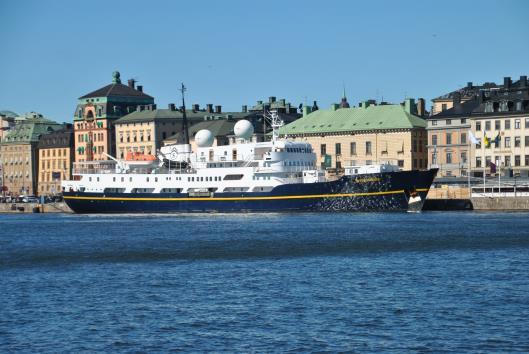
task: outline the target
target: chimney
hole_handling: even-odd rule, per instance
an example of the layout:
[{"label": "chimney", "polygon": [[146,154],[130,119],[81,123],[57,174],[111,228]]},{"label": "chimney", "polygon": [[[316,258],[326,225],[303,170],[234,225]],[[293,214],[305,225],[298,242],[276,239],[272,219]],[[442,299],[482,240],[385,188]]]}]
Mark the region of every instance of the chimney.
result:
[{"label": "chimney", "polygon": [[269,99],[269,103],[273,103],[276,102],[276,97],[274,96],[270,96]]},{"label": "chimney", "polygon": [[413,98],[409,98],[405,100],[404,104],[404,108],[407,113],[412,114],[416,114],[416,110],[415,103]]},{"label": "chimney", "polygon": [[524,76],[520,76],[520,87],[527,87],[527,76],[523,75]]},{"label": "chimney", "polygon": [[509,77],[504,77],[504,87],[505,89],[509,89],[511,84],[511,78]]},{"label": "chimney", "polygon": [[242,111],[243,113],[247,113],[248,110],[247,105],[242,105]]},{"label": "chimney", "polygon": [[143,86],[142,85],[138,85],[137,87],[137,91],[142,92],[143,92]]},{"label": "chimney", "polygon": [[417,102],[417,115],[421,117],[424,117],[425,115],[425,102],[424,98],[419,98]]},{"label": "chimney", "polygon": [[152,104],[151,107],[152,110],[156,110],[157,109],[157,105],[156,104]]},{"label": "chimney", "polygon": [[317,101],[313,101],[312,112],[317,111],[319,108],[317,104]]},{"label": "chimney", "polygon": [[280,99],[280,101],[279,101],[282,106],[285,106],[286,102],[286,99],[282,98],[284,99]]},{"label": "chimney", "polygon": [[133,89],[135,88],[135,80],[133,79],[129,79],[128,82],[128,86]]},{"label": "chimney", "polygon": [[305,117],[309,114],[311,113],[310,107],[309,107],[305,105],[303,105],[303,117]]},{"label": "chimney", "polygon": [[263,103],[263,101],[262,100],[258,100],[257,103],[257,105],[262,105]]},{"label": "chimney", "polygon": [[461,103],[461,94],[459,92],[455,92],[453,95],[453,105],[455,106],[459,106]]},{"label": "chimney", "polygon": [[207,104],[206,107],[207,107],[206,109],[207,113],[213,113],[213,104]]},{"label": "chimney", "polygon": [[215,113],[221,113],[221,105],[216,105],[215,108]]},{"label": "chimney", "polygon": [[168,106],[168,109],[171,111],[176,111],[176,107],[174,103],[170,103]]},{"label": "chimney", "polygon": [[473,87],[473,83],[471,82],[467,82],[467,87],[468,89],[472,89]]}]

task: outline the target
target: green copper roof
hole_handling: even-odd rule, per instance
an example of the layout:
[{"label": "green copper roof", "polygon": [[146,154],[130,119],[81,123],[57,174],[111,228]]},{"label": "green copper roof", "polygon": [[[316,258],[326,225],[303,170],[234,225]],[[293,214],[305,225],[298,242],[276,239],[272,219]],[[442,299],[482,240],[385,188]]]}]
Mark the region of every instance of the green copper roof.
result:
[{"label": "green copper roof", "polygon": [[280,129],[280,134],[294,135],[303,134],[313,134],[356,131],[377,130],[426,128],[426,120],[405,111],[404,107],[400,105],[380,105],[378,106],[369,106],[366,108],[342,108],[334,110],[319,110],[311,113],[285,126]]},{"label": "green copper roof", "polygon": [[25,143],[38,142],[40,136],[63,128],[63,125],[58,123],[41,117],[35,118],[28,118],[15,125],[15,126],[6,136],[2,144],[16,144]]}]

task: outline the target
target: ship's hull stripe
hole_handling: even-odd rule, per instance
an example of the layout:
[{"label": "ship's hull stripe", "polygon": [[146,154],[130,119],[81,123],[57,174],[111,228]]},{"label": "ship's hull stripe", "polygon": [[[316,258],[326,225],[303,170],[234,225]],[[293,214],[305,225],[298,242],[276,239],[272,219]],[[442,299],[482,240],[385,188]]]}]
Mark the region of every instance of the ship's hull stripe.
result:
[{"label": "ship's hull stripe", "polygon": [[[404,190],[396,190],[392,191],[382,191],[378,192],[356,193],[334,194],[295,195],[285,196],[271,196],[249,197],[198,197],[188,198],[190,197],[182,198],[141,198],[130,197],[125,198],[111,197],[80,196],[64,196],[64,199],[89,200],[101,200],[124,201],[230,201],[253,200],[272,200],[295,199],[333,198],[350,197],[356,197],[378,195],[384,195],[404,193]],[[429,189],[424,188],[415,190],[419,192],[425,192]]]}]

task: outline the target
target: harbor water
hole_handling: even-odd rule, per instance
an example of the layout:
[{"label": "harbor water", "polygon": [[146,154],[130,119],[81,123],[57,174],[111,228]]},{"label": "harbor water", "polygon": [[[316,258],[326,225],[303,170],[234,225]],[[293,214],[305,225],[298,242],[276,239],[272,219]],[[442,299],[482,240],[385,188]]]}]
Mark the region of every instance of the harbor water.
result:
[{"label": "harbor water", "polygon": [[425,212],[420,214],[402,213],[240,214],[174,215],[108,215],[30,214],[0,215],[0,352],[286,352],[451,352],[529,352],[529,213],[454,212],[450,213]]}]

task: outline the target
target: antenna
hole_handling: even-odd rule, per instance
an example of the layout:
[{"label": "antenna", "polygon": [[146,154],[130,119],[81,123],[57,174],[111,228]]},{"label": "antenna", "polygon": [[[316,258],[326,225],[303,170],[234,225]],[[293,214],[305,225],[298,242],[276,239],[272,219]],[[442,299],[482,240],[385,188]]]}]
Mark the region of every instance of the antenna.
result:
[{"label": "antenna", "polygon": [[182,131],[184,139],[184,144],[189,144],[189,134],[187,118],[186,114],[185,101],[185,91],[187,90],[183,83],[182,82],[180,90],[178,91],[181,91],[182,99]]}]

